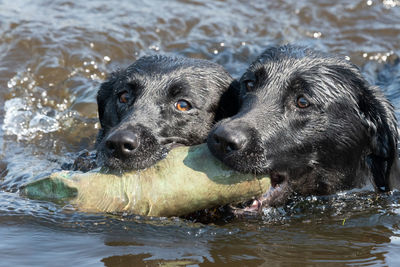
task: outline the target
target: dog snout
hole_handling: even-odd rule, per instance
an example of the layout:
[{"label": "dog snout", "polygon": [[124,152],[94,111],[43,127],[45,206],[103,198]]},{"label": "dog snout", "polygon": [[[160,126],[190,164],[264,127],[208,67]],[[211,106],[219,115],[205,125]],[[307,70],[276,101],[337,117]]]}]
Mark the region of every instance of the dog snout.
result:
[{"label": "dog snout", "polygon": [[139,146],[139,139],[136,133],[131,131],[123,130],[124,131],[119,131],[111,135],[107,138],[105,142],[105,146],[107,150],[107,152],[115,157],[123,160],[132,156],[135,151]]},{"label": "dog snout", "polygon": [[248,135],[246,129],[239,127],[231,128],[224,125],[220,125],[211,135],[211,139],[209,143],[213,148],[214,151],[221,156],[223,156],[229,153],[242,150],[246,145],[248,141]]}]

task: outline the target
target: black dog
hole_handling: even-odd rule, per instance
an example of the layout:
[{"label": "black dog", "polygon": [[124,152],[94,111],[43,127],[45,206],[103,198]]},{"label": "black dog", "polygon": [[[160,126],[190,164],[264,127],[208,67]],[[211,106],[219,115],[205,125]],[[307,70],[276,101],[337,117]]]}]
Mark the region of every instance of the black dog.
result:
[{"label": "black dog", "polygon": [[332,57],[305,48],[290,46],[268,48],[248,69],[240,80],[242,105],[238,114],[217,124],[210,134],[208,140],[209,149],[225,163],[238,171],[245,172],[269,174],[271,178],[272,189],[263,196],[258,203],[253,203],[253,208],[258,207],[261,203],[272,206],[284,204],[292,194],[307,195],[324,195],[366,185],[368,181],[372,181],[377,191],[388,191],[398,184],[399,178],[397,142],[398,144],[398,132],[393,107],[378,89],[365,81],[356,67],[345,60]]},{"label": "black dog", "polygon": [[220,65],[205,60],[182,58],[173,58],[165,56],[149,56],[141,58],[124,70],[113,73],[109,79],[101,85],[97,97],[99,118],[102,127],[98,135],[97,146],[97,153],[98,162],[114,170],[122,170],[142,169],[152,165],[164,157],[175,144],[194,145],[205,141],[210,130],[216,121],[222,118],[233,115],[238,109],[237,94],[231,86],[233,79]]}]

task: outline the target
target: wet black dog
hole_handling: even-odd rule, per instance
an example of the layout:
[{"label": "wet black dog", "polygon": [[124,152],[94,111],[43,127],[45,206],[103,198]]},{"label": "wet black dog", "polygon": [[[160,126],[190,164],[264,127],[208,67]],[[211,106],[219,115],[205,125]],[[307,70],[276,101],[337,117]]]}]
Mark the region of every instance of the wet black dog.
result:
[{"label": "wet black dog", "polygon": [[252,208],[259,207],[260,203],[272,206],[284,204],[293,194],[306,195],[324,195],[366,185],[370,180],[378,191],[390,191],[399,180],[397,143],[398,133],[393,107],[377,88],[368,84],[355,66],[344,60],[332,57],[307,49],[291,46],[268,48],[248,69],[240,80],[242,105],[238,114],[217,124],[210,134],[208,140],[209,149],[225,163],[238,171],[270,174],[272,187]]},{"label": "wet black dog", "polygon": [[205,142],[207,136],[215,121],[231,115],[238,109],[237,92],[233,91],[235,87],[230,87],[233,80],[229,74],[219,65],[205,60],[182,58],[173,58],[165,56],[149,56],[141,58],[124,70],[113,73],[109,79],[101,85],[97,96],[98,110],[101,127],[97,142],[97,157],[100,164],[115,170],[123,170],[142,169],[152,165],[164,157],[169,150],[176,144],[193,145]]}]

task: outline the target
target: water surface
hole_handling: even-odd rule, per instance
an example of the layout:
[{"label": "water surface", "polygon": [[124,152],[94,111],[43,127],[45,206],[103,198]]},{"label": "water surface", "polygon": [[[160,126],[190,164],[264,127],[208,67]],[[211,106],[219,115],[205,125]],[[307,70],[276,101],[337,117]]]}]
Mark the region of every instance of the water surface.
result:
[{"label": "water surface", "polygon": [[71,162],[82,149],[93,149],[98,124],[95,97],[98,86],[112,70],[126,66],[142,55],[165,54],[207,59],[221,64],[235,77],[239,77],[254,58],[268,45],[290,43],[301,44],[344,57],[361,66],[369,82],[379,84],[395,106],[398,116],[400,108],[400,2],[396,0],[312,1],[207,1],[185,0],[163,1],[113,1],[13,0],[0,1],[0,260],[0,266],[107,266],[212,265],[247,266],[268,265],[319,266],[323,264],[331,266],[356,265],[400,266],[400,194],[378,195],[373,193],[349,192],[325,198],[307,198],[282,209],[266,210],[261,218],[246,218],[223,225],[204,225],[178,219],[146,218],[124,215],[97,215],[77,213],[68,207],[21,198],[18,193],[19,187],[52,171],[59,170],[62,163]]}]

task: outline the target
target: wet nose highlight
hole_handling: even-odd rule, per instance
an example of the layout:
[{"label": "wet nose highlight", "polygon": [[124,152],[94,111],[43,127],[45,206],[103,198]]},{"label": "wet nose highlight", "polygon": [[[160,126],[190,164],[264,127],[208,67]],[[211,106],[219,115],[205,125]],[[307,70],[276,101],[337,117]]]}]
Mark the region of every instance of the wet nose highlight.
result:
[{"label": "wet nose highlight", "polygon": [[225,154],[243,149],[247,141],[247,136],[243,129],[229,129],[221,126],[216,129],[212,135],[212,142],[215,150],[221,154]]},{"label": "wet nose highlight", "polygon": [[113,155],[115,157],[122,159],[127,158],[132,155],[139,145],[139,141],[138,136],[134,132],[128,131],[120,131],[113,134],[107,138],[105,145],[109,153]]}]

